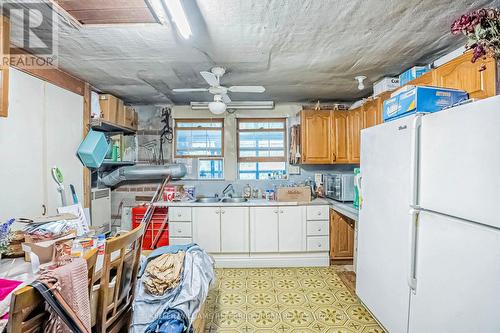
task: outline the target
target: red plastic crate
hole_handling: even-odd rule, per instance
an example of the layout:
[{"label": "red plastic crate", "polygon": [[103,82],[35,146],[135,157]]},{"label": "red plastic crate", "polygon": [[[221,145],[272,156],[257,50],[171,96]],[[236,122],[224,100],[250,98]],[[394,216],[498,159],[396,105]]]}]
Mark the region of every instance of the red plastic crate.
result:
[{"label": "red plastic crate", "polygon": [[[157,235],[164,221],[168,216],[168,208],[157,207],[155,210],[150,223],[148,227],[145,231],[142,246],[142,250],[150,250],[153,248],[151,246],[153,241]],[[140,225],[145,213],[146,213],[147,207],[143,206],[132,207],[132,223],[133,229]],[[154,248],[156,248],[164,246],[169,245],[168,223],[164,225],[164,229],[160,236],[159,240]]]}]

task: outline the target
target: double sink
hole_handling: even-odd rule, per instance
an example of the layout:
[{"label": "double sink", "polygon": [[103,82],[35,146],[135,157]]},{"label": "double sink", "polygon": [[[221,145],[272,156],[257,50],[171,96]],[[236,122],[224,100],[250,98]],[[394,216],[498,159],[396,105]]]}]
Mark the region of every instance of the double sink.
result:
[{"label": "double sink", "polygon": [[220,203],[218,202],[225,203],[241,203],[248,202],[248,198],[236,197],[228,197],[220,199],[221,198],[213,197],[203,197],[195,200],[196,203]]}]

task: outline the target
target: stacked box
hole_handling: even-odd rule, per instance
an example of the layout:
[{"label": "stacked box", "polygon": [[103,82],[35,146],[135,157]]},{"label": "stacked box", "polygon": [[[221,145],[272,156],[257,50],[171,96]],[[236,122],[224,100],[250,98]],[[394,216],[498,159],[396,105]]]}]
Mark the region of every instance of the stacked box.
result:
[{"label": "stacked box", "polygon": [[374,92],[373,95],[375,96],[379,95],[384,92],[393,90],[399,88],[400,84],[399,83],[399,78],[395,77],[384,77],[384,78],[376,82],[373,87]]},{"label": "stacked box", "polygon": [[399,118],[405,116],[416,113],[429,113],[436,112],[466,100],[468,99],[468,95],[466,91],[444,88],[421,86],[417,86],[402,92],[384,101],[383,119],[386,121]]},{"label": "stacked box", "polygon": [[430,70],[428,66],[414,66],[399,75],[399,85],[402,86],[415,79],[421,76]]}]

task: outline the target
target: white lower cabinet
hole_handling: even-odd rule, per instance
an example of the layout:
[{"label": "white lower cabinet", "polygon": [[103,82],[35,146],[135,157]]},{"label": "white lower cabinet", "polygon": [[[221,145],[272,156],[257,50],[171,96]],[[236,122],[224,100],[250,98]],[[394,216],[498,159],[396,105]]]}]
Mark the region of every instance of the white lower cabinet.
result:
[{"label": "white lower cabinet", "polygon": [[307,206],[284,206],[275,206],[247,207],[242,206],[176,207],[169,212],[173,220],[169,220],[169,239],[171,245],[196,243],[213,256],[218,267],[286,267],[309,266],[329,266],[329,232],[328,215],[324,214],[325,208],[328,212],[328,206],[315,207],[311,208]]},{"label": "white lower cabinet", "polygon": [[278,252],[278,211],[279,213],[278,207],[252,207],[250,210],[250,252],[258,253],[261,252]]},{"label": "white lower cabinet", "polygon": [[279,207],[278,220],[278,228],[279,232],[278,239],[278,246],[279,252],[302,252],[306,250],[306,229],[305,208],[301,206],[297,206],[295,207]]},{"label": "white lower cabinet", "polygon": [[220,207],[220,228],[221,250],[222,253],[247,253],[250,251],[249,240],[249,208],[245,207]]},{"label": "white lower cabinet", "polygon": [[209,253],[220,253],[221,251],[220,213],[220,207],[193,207],[192,214],[193,241],[199,245]]},{"label": "white lower cabinet", "polygon": [[249,242],[249,207],[194,207],[192,211],[192,229],[193,241],[210,253],[248,253],[250,249]]}]

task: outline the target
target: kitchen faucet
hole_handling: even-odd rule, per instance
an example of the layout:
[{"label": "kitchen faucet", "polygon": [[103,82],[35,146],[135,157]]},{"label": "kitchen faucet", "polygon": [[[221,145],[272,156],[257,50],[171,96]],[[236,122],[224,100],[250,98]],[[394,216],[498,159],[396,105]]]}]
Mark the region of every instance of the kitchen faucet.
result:
[{"label": "kitchen faucet", "polygon": [[[222,192],[222,197],[227,197],[225,196],[232,197],[235,193],[235,191],[232,183],[231,183],[227,185]],[[229,193],[231,194],[228,194]]]}]

